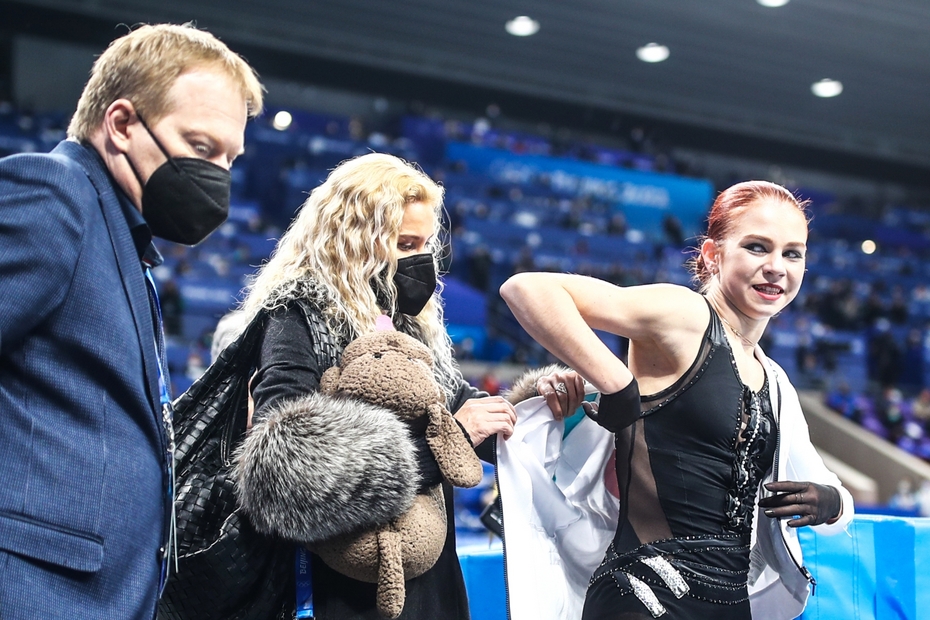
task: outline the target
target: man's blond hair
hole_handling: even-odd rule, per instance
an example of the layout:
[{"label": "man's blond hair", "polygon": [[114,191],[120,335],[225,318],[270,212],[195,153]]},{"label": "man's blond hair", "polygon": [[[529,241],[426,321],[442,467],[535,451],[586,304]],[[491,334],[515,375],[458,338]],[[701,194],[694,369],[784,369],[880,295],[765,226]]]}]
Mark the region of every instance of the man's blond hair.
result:
[{"label": "man's blond hair", "polygon": [[151,126],[171,112],[168,92],[180,75],[195,69],[207,69],[216,70],[229,77],[238,85],[247,104],[249,116],[256,116],[261,112],[263,104],[263,89],[254,71],[244,60],[211,34],[189,25],[158,24],[142,26],[112,42],[95,63],[68,129],[68,136],[82,141],[88,140],[103,122],[106,111],[112,102],[123,98],[128,99]]}]

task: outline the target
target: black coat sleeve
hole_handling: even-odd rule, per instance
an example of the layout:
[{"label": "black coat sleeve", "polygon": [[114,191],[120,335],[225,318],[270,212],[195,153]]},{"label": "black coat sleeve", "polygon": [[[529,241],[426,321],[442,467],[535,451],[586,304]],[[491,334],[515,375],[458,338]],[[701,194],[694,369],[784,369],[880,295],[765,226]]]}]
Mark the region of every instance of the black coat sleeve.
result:
[{"label": "black coat sleeve", "polygon": [[318,390],[322,374],[326,369],[321,367],[304,317],[300,308],[293,304],[283,308],[279,308],[271,313],[266,329],[259,359],[258,369],[252,379],[251,385],[254,407],[253,423],[263,421],[270,410],[281,400],[298,398]]},{"label": "black coat sleeve", "polygon": [[[489,397],[488,393],[478,389],[471,385],[463,379],[460,379],[459,386],[452,400],[450,410],[453,414],[459,410],[468,399],[479,398]],[[494,435],[488,438],[474,449],[479,458],[487,463],[496,464],[496,446],[497,436]]]},{"label": "black coat sleeve", "polygon": [[[262,422],[274,406],[285,399],[296,399],[318,390],[323,372],[328,369],[321,367],[303,312],[295,303],[287,307],[275,310],[270,316],[263,342],[257,371],[252,380],[252,392],[255,409],[253,423]],[[426,441],[425,433],[412,436],[420,479],[420,490],[428,489],[444,479]]]}]

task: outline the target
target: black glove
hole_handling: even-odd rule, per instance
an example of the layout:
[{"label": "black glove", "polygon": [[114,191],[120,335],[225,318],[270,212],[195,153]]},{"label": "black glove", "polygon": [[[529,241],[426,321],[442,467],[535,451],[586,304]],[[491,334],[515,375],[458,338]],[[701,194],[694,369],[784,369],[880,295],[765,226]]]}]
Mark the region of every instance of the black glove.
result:
[{"label": "black glove", "polygon": [[841,495],[835,487],[810,482],[778,481],[765,484],[765,488],[777,494],[760,500],[759,505],[765,509],[764,514],[771,518],[789,518],[787,525],[791,527],[799,527],[807,525],[818,525],[839,517],[842,505]]},{"label": "black glove", "polygon": [[615,433],[632,424],[639,418],[641,413],[639,388],[635,378],[626,387],[614,393],[601,395],[598,403],[584,402],[582,405],[587,416],[606,429]]}]

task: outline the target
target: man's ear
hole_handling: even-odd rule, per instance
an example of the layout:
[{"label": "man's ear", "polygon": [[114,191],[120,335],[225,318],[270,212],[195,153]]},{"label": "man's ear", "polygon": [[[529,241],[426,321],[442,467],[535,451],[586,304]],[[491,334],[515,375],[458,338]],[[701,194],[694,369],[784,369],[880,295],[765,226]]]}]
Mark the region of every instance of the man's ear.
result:
[{"label": "man's ear", "polygon": [[109,141],[118,152],[125,153],[129,150],[130,136],[139,119],[131,102],[126,99],[119,99],[110,104],[105,113],[103,127]]}]

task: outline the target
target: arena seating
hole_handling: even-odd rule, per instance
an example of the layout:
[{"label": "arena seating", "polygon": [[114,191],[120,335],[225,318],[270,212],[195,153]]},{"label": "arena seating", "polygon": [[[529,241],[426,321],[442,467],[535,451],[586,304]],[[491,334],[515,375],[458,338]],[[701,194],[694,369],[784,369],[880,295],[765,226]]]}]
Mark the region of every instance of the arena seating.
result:
[{"label": "arena seating", "polygon": [[[538,364],[550,359],[520,328],[496,294],[497,287],[516,270],[537,269],[585,273],[623,284],[663,281],[688,284],[691,278],[684,266],[714,189],[709,181],[659,172],[661,156],[588,143],[559,142],[534,134],[496,130],[487,122],[403,116],[389,126],[367,132],[356,118],[291,109],[292,123],[284,131],[273,128],[274,108],[247,127],[247,150],[233,168],[233,206],[228,223],[201,245],[191,249],[159,243],[167,261],[155,272],[163,287],[172,282],[179,294],[169,336],[169,358],[175,393],[184,390],[209,362],[209,341],[217,319],[234,306],[251,274],[269,254],[301,201],[338,161],[372,150],[387,151],[419,163],[446,187],[450,255],[445,293],[449,331],[462,359]],[[916,209],[889,207],[882,220],[834,212],[832,195],[814,188],[797,190],[813,199],[807,281],[797,301],[772,323],[763,345],[799,386],[836,392],[853,385],[862,405],[855,416],[862,424],[923,458],[930,456],[930,438],[905,402],[900,428],[891,431],[877,404],[878,390],[866,395],[865,386],[879,383],[869,350],[882,343],[898,350],[898,369],[906,400],[930,383],[925,324],[930,318],[930,291],[927,287],[930,216]],[[6,106],[0,107],[0,154],[49,150],[65,135],[63,114],[31,115]],[[625,349],[621,338],[602,336],[619,355]],[[874,241],[880,250],[869,256],[860,247],[864,240]],[[890,324],[880,332],[875,327],[879,318]]]}]

